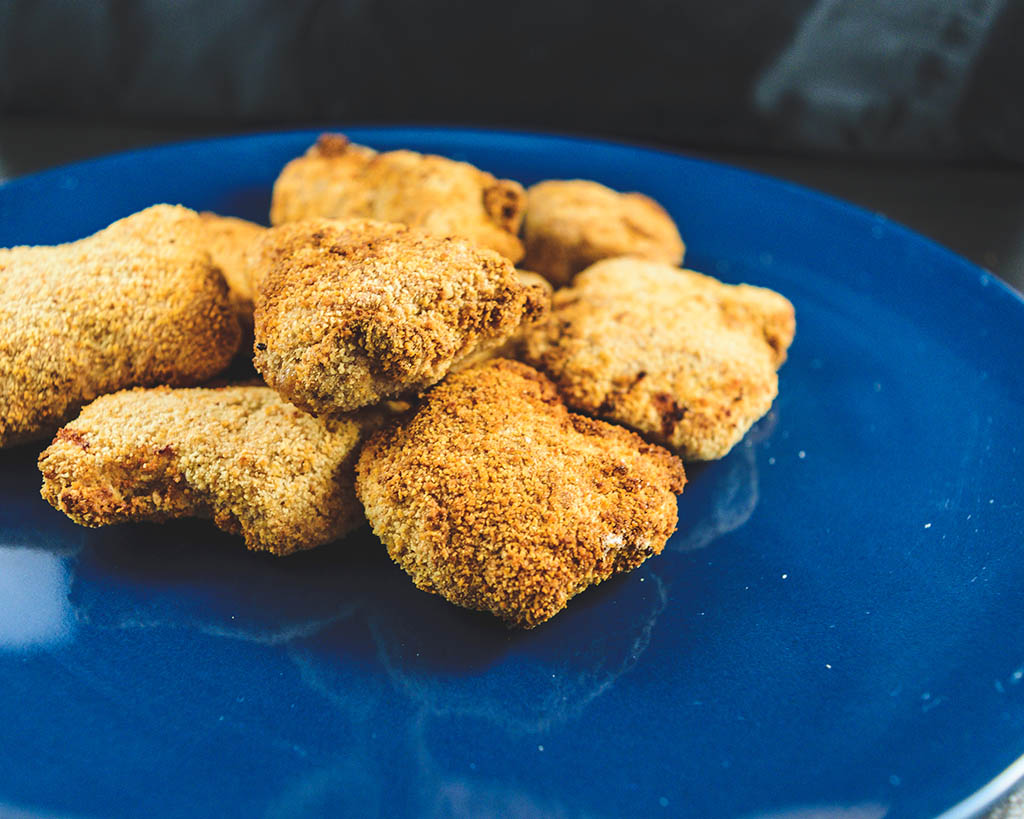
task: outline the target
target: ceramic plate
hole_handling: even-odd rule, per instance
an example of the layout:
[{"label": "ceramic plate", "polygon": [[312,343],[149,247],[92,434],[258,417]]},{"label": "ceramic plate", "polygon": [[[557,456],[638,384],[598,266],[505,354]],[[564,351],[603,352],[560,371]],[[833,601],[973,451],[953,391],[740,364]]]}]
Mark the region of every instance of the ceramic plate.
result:
[{"label": "ceramic plate", "polygon": [[[384,149],[406,147],[453,156],[523,182],[577,176],[652,195],[669,208],[688,242],[687,265],[730,282],[748,282],[780,290],[797,306],[798,332],[773,409],[727,458],[691,469],[677,532],[661,555],[629,574],[583,594],[549,624],[523,634],[416,590],[367,532],[300,556],[278,559],[253,554],[203,521],[86,530],[70,523],[38,498],[37,445],[0,452],[0,811],[82,816],[287,816],[319,814],[449,816],[919,817],[971,815],[1011,782],[1024,749],[1024,434],[1024,301],[995,279],[946,250],[882,218],[796,187],[718,165],[628,146],[554,137],[465,130],[351,129],[351,138]],[[71,241],[158,201],[264,220],[276,172],[316,136],[308,131],[192,143],[100,159],[22,179],[0,188],[0,246]]]}]

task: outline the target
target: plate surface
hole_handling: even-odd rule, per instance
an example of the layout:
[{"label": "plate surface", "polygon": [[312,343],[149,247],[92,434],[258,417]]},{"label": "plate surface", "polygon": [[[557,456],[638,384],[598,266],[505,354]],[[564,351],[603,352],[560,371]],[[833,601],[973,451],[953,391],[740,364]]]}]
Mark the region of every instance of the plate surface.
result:
[{"label": "plate surface", "polygon": [[[324,814],[455,816],[927,817],[958,804],[1024,754],[1024,434],[1024,301],[982,270],[885,219],[792,186],[710,163],[622,145],[498,132],[414,129],[350,129],[353,139],[384,149],[406,147],[446,154],[523,182],[578,176],[653,195],[674,214],[688,243],[687,265],[732,282],[746,281],[780,290],[797,306],[798,331],[772,411],[725,460],[690,470],[691,483],[680,500],[680,527],[661,557],[578,598],[551,623],[525,634],[417,591],[368,533],[284,561],[252,554],[205,522],[83,530],[39,499],[34,445],[0,453],[0,810],[77,816],[280,816]],[[0,246],[71,241],[152,203],[167,201],[265,221],[273,178],[316,134],[303,132],[192,143],[100,159],[18,180],[0,188]]]}]

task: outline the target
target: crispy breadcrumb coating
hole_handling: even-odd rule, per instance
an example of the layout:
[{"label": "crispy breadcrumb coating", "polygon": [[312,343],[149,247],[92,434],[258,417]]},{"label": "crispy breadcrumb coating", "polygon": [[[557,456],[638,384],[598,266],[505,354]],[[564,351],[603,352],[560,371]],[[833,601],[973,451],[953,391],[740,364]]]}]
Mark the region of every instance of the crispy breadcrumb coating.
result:
[{"label": "crispy breadcrumb coating", "polygon": [[577,276],[573,287],[555,292],[551,314],[527,334],[524,359],[552,377],[569,407],[627,425],[692,461],[721,458],[770,407],[777,393],[777,369],[783,362],[795,331],[795,314],[790,302],[772,290],[746,285],[731,286],[695,272],[630,258],[601,261]]},{"label": "crispy breadcrumb coating", "polygon": [[540,274],[533,271],[520,268],[516,268],[516,274],[520,282],[527,286],[537,286],[544,290],[549,296],[553,293],[554,289],[550,282]]},{"label": "crispy breadcrumb coating", "polygon": [[438,156],[400,150],[381,153],[353,143],[340,134],[323,134],[305,155],[288,162],[275,182],[270,217],[273,225],[317,217],[342,218],[364,218],[401,223],[441,237],[458,236],[496,251],[516,263],[524,253],[518,237],[527,198],[519,182],[501,180],[469,164]]},{"label": "crispy breadcrumb coating", "polygon": [[343,412],[416,393],[440,380],[453,364],[481,347],[496,346],[511,336],[523,319],[532,320],[546,307],[541,288],[521,286],[510,262],[500,255],[455,238],[440,239],[402,225],[361,220],[339,221],[323,219],[282,225],[268,231],[261,257],[271,268],[256,275],[261,279],[255,310],[255,366],[269,385],[294,404],[317,414]]},{"label": "crispy breadcrumb coating", "polygon": [[243,327],[251,330],[252,324],[254,285],[252,280],[250,255],[267,228],[240,218],[225,216],[203,211],[200,216],[205,234],[206,246],[214,263],[222,272],[229,288],[231,298]]},{"label": "crispy breadcrumb coating", "polygon": [[43,498],[81,525],[98,526],[133,521],[161,521],[183,517],[211,518],[222,530],[243,536],[248,548],[283,555],[333,541],[363,522],[362,510],[353,492],[355,459],[360,441],[377,424],[378,414],[318,420],[282,400],[273,390],[258,386],[236,386],[213,389],[136,389],[103,396],[84,408],[79,417],[58,431],[52,445],[39,456]]},{"label": "crispy breadcrumb coating", "polygon": [[212,377],[229,363],[240,341],[240,327],[229,302],[227,286],[204,246],[199,215],[180,206],[157,205],[121,220],[87,238],[64,245],[0,249],[0,447],[49,435],[86,403],[101,394],[134,385],[195,384]]},{"label": "crispy breadcrumb coating", "polygon": [[661,552],[677,521],[676,494],[682,491],[686,474],[677,458],[625,429],[568,412],[548,379],[522,363],[498,359],[451,376],[427,393],[416,415],[379,431],[367,442],[357,465],[356,490],[375,532],[419,588],[435,593],[460,606],[489,611],[512,625],[531,628],[555,615],[576,594]]},{"label": "crispy breadcrumb coating", "polygon": [[544,305],[543,311],[537,311],[534,318],[523,322],[508,340],[494,347],[483,346],[454,363],[449,372],[457,372],[477,365],[492,358],[505,358],[516,359],[520,358],[527,333],[536,321],[550,309],[553,287],[544,277],[531,271],[516,269],[516,275],[520,283],[527,287],[535,288],[535,299]]},{"label": "crispy breadcrumb coating", "polygon": [[596,182],[578,180],[550,180],[534,184],[527,192],[528,202],[523,231],[526,254],[523,266],[541,273],[557,286],[566,286],[579,271],[602,259],[619,256],[631,256],[678,265],[682,262],[685,246],[671,217],[656,201],[640,193],[619,193]]}]

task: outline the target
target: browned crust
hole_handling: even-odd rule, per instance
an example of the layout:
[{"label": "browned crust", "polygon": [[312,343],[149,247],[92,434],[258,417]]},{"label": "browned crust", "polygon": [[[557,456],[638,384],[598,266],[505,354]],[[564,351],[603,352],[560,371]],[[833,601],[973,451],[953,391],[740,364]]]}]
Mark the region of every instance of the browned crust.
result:
[{"label": "browned crust", "polygon": [[158,389],[125,391],[101,397],[85,408],[77,419],[58,431],[51,445],[39,456],[43,499],[83,526],[98,526],[134,521],[160,521],[183,517],[211,518],[223,530],[243,536],[248,548],[283,555],[332,541],[363,522],[362,510],[354,494],[354,464],[361,437],[379,421],[377,414],[334,420],[316,419],[288,404],[267,387],[228,387],[216,389]]},{"label": "browned crust", "polygon": [[574,286],[555,293],[551,314],[527,332],[523,357],[553,378],[566,402],[576,409],[628,425],[692,461],[722,458],[770,407],[779,387],[776,373],[796,332],[793,306],[782,296],[765,288],[727,285],[695,272],[629,258],[600,261],[576,277]]},{"label": "browned crust", "polygon": [[255,246],[266,231],[265,227],[249,221],[235,217],[222,216],[211,212],[201,212],[200,216],[206,246],[216,267],[220,269],[229,288],[231,300],[236,310],[242,327],[248,329],[251,337],[254,291],[251,269],[251,255]]},{"label": "browned crust", "polygon": [[400,225],[363,220],[338,221],[322,219],[282,225],[270,230],[262,244],[255,318],[255,365],[268,383],[296,405],[318,413],[344,412],[381,401],[411,395],[439,381],[454,363],[482,348],[494,347],[508,339],[523,320],[535,320],[547,307],[543,290],[519,284],[513,266],[498,254],[456,238],[441,239]]},{"label": "browned crust", "polygon": [[317,139],[313,146],[310,148],[308,153],[322,157],[334,157],[341,156],[349,152],[350,147],[352,144],[344,134],[323,133]]},{"label": "browned crust", "polygon": [[358,462],[356,489],[376,534],[420,589],[440,594],[457,605],[489,611],[512,625],[531,628],[557,614],[575,594],[660,552],[677,524],[676,496],[686,483],[682,464],[665,450],[624,429],[567,412],[549,380],[525,364],[499,359],[451,376],[426,394],[423,404],[411,419],[393,424],[370,438]]},{"label": "browned crust", "polygon": [[528,202],[523,231],[526,253],[523,266],[541,273],[557,286],[567,285],[578,272],[601,259],[619,256],[630,256],[677,265],[682,262],[685,246],[673,220],[661,205],[649,197],[639,193],[619,193],[596,182],[585,180],[548,180],[536,184],[527,191]]},{"label": "browned crust", "polygon": [[157,205],[121,220],[83,240],[53,247],[22,247],[0,250],[0,447],[46,436],[95,396],[134,384],[198,384],[225,368],[239,344],[240,331],[223,278],[204,246],[200,220],[196,212],[177,206]]},{"label": "browned crust", "polygon": [[461,358],[452,365],[450,372],[457,372],[477,365],[493,358],[519,359],[522,355],[523,346],[530,329],[550,311],[553,288],[545,278],[534,272],[516,269],[516,275],[520,283],[533,291],[528,296],[532,309],[514,333],[505,341],[496,345],[479,345],[476,351]]},{"label": "browned crust", "polygon": [[402,223],[440,237],[458,236],[498,252],[515,263],[523,256],[523,248],[518,236],[526,206],[526,193],[518,182],[500,179],[469,164],[434,155],[403,150],[380,153],[351,142],[342,134],[323,134],[305,154],[287,163],[275,183],[271,208],[272,225],[312,218],[365,218]]}]

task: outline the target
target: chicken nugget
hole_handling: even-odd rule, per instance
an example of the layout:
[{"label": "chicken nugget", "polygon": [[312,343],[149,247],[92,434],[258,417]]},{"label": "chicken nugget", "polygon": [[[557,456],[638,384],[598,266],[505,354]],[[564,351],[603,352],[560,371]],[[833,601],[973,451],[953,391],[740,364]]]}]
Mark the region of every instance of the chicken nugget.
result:
[{"label": "chicken nugget", "polygon": [[537,311],[534,317],[521,323],[520,325],[508,340],[493,347],[483,347],[459,360],[451,367],[450,372],[457,372],[477,365],[492,358],[505,358],[516,359],[520,358],[526,335],[537,319],[546,313],[550,306],[553,287],[544,277],[531,271],[516,269],[516,275],[520,283],[527,287],[536,288],[535,296],[544,306],[543,311]]},{"label": "chicken nugget", "polygon": [[778,389],[777,371],[796,332],[793,304],[772,290],[746,285],[728,285],[696,272],[631,258],[600,261],[577,276],[573,286],[555,293],[551,313],[526,335],[524,359],[552,377],[569,407],[629,426],[692,461],[721,458],[771,406]]},{"label": "chicken nugget", "polygon": [[620,427],[568,412],[548,379],[525,364],[497,358],[471,370],[452,375],[428,392],[416,415],[379,431],[367,441],[357,465],[356,489],[370,523],[395,560],[422,590],[437,593],[457,605],[491,612],[512,625],[531,628],[557,614],[573,596],[619,572],[631,570],[662,549],[677,524],[676,494],[682,491],[686,477],[681,462],[665,450]]},{"label": "chicken nugget", "polygon": [[346,412],[387,399],[412,395],[440,380],[453,364],[479,348],[498,345],[512,335],[523,319],[531,320],[546,307],[540,288],[521,286],[511,263],[500,255],[456,238],[441,239],[397,224],[361,220],[339,221],[320,219],[272,227],[264,241],[262,258],[271,268],[256,274],[261,280],[255,311],[255,366],[270,386],[296,405],[315,413]]},{"label": "chicken nugget", "polygon": [[554,288],[548,280],[540,274],[530,270],[516,268],[516,274],[520,282],[526,286],[535,286],[539,287],[550,296],[554,292]]},{"label": "chicken nugget", "polygon": [[538,183],[529,188],[523,233],[526,252],[523,266],[539,272],[557,286],[566,286],[579,271],[602,259],[619,256],[631,256],[678,265],[682,262],[685,246],[671,217],[656,201],[641,193],[619,193],[596,182],[578,180],[550,180]]},{"label": "chicken nugget", "polygon": [[282,400],[273,390],[260,386],[233,386],[214,389],[136,389],[103,396],[84,408],[79,417],[59,430],[51,446],[39,456],[43,499],[78,523],[90,527],[134,521],[161,521],[184,517],[211,518],[220,529],[243,536],[249,549],[284,555],[333,541],[363,522],[363,513],[353,491],[355,458],[364,433],[371,431],[379,416],[371,414],[334,419],[316,419]]},{"label": "chicken nugget", "polygon": [[121,220],[87,238],[63,245],[0,249],[0,447],[49,435],[95,396],[130,386],[164,383],[182,385],[203,382],[227,366],[239,344],[240,332],[224,280],[204,246],[200,218],[195,212],[179,206],[157,205]]},{"label": "chicken nugget", "polygon": [[267,229],[255,223],[235,217],[223,216],[210,212],[201,212],[200,216],[205,234],[205,243],[214,263],[221,271],[229,288],[231,300],[236,310],[242,327],[252,333],[254,285],[251,270],[251,255],[260,239]]},{"label": "chicken nugget", "polygon": [[317,217],[364,218],[401,223],[441,237],[457,236],[496,251],[515,262],[523,256],[522,242],[517,238],[526,204],[526,194],[518,182],[498,179],[468,163],[456,161],[444,157],[401,150],[379,153],[369,148],[353,144],[341,134],[323,134],[305,155],[288,162],[275,182],[270,216],[272,225]]}]

